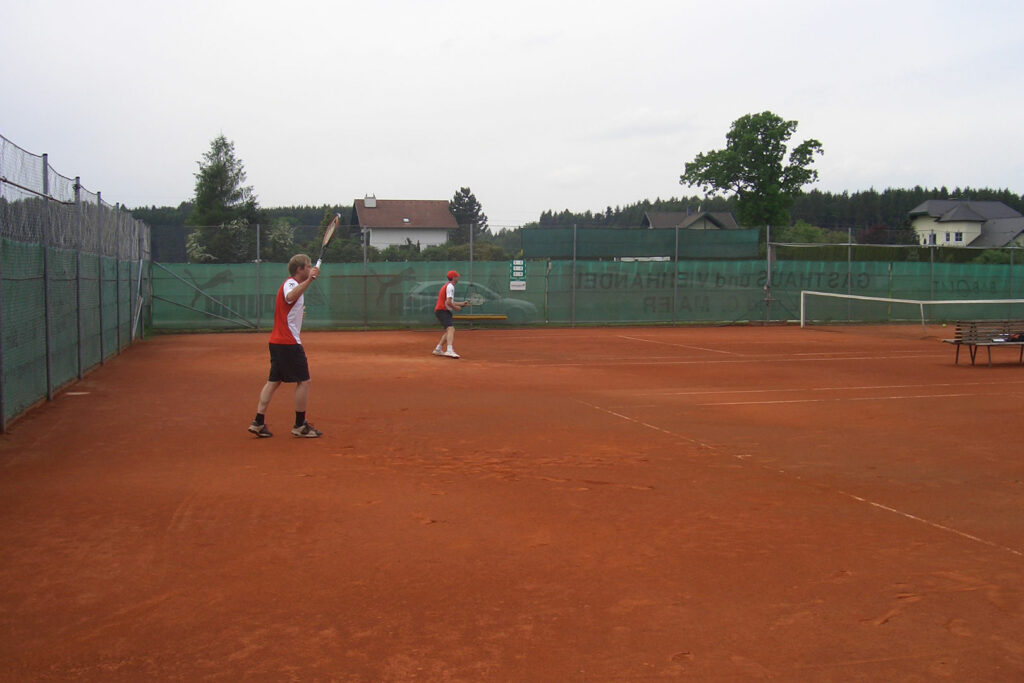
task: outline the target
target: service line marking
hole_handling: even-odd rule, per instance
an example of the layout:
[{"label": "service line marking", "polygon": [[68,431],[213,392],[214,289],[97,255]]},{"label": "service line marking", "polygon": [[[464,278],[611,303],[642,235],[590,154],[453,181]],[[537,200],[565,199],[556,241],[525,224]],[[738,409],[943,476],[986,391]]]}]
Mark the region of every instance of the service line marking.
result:
[{"label": "service line marking", "polygon": [[938,354],[921,354],[917,355],[893,356],[850,356],[821,358],[817,357],[811,358],[746,357],[734,359],[710,360],[706,359],[688,360],[650,360],[646,359],[638,360],[634,357],[609,358],[594,359],[584,362],[577,362],[565,363],[560,362],[548,363],[540,363],[535,359],[523,360],[518,362],[547,367],[592,367],[596,365],[688,365],[738,364],[753,363],[793,363],[847,361],[866,360],[870,361],[885,360],[904,360],[916,358],[925,359],[943,357]]},{"label": "service line marking", "polygon": [[719,353],[729,355],[743,356],[745,354],[717,349],[662,341],[645,339],[623,335],[619,335],[620,338],[633,341],[637,341],[647,343],[664,345],[688,349]]},{"label": "service line marking", "polygon": [[944,398],[974,396],[988,396],[986,393],[952,393],[946,394],[907,395],[860,397],[846,397],[776,400],[723,402],[701,403],[696,405],[703,406],[728,406],[751,405],[789,404],[804,403],[860,401],[872,401],[918,399]]},{"label": "service line marking", "polygon": [[[1005,551],[1019,557],[1024,557],[1024,552],[928,519],[898,509],[824,484],[809,481],[802,476],[783,469],[758,463],[750,453],[733,454],[723,453],[742,462],[752,462],[763,470],[831,491],[839,495],[872,507],[962,538],[988,546],[992,548]],[[578,402],[591,408],[643,427],[722,454],[722,449],[693,438],[687,437],[672,431],[628,416],[579,399]]]},{"label": "service line marking", "polygon": [[648,395],[678,396],[699,395],[772,393],[831,391],[845,391],[899,389],[938,387],[969,387],[976,386],[983,387],[1002,386],[1024,384],[1024,380],[1013,380],[1002,382],[976,382],[891,385],[875,385],[828,387],[804,387],[761,389],[724,389],[689,391],[643,392]]}]

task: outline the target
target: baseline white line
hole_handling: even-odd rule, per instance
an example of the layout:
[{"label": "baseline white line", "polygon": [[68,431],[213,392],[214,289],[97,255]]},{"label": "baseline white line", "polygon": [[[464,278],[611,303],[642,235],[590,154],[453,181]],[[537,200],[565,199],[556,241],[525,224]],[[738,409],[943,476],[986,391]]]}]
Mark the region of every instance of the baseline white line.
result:
[{"label": "baseline white line", "polygon": [[[898,515],[905,518],[986,546],[1008,552],[1019,557],[1024,557],[1024,552],[962,531],[892,507],[836,488],[832,488],[824,484],[807,480],[802,476],[783,469],[768,466],[754,461],[755,465],[766,471],[776,473],[832,492],[883,511]],[[675,438],[721,453],[721,449],[706,443],[679,434],[667,429],[653,425],[582,400],[577,399],[578,402],[591,408]],[[741,461],[749,461],[752,457],[748,454],[723,454]]]}]

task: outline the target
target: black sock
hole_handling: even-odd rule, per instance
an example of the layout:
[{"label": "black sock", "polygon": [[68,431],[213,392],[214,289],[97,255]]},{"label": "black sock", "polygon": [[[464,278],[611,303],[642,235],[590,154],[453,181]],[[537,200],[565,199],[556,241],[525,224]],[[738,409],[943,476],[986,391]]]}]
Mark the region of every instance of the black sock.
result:
[{"label": "black sock", "polygon": [[263,425],[264,423],[265,418],[263,414],[257,413],[254,420],[254,423],[258,425]]},{"label": "black sock", "polygon": [[295,416],[296,414],[295,425],[297,428],[305,424],[305,411],[301,412],[296,411]]}]

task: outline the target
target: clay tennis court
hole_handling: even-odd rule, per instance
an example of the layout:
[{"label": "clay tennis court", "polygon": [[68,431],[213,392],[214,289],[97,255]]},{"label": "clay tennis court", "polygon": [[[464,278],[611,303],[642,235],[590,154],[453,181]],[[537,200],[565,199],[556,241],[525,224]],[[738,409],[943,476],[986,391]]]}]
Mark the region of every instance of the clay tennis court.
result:
[{"label": "clay tennis court", "polygon": [[267,414],[275,438],[259,440],[246,433],[267,368],[265,333],[163,336],[140,343],[14,424],[0,442],[0,679],[126,680],[558,681],[573,680],[1020,680],[1024,673],[1024,461],[1021,456],[1024,373],[1014,351],[994,352],[994,366],[955,364],[941,330],[909,327],[844,329],[779,327],[458,330],[456,361],[430,355],[439,331],[303,333],[314,377],[308,419],[324,432],[322,440],[291,438],[291,388],[281,388]]}]

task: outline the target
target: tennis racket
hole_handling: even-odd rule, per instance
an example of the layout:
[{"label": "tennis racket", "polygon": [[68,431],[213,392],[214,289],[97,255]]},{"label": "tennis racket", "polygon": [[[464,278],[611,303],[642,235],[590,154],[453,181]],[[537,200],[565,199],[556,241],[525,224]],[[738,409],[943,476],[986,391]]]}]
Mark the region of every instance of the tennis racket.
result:
[{"label": "tennis racket", "polygon": [[321,252],[316,262],[315,267],[319,269],[321,265],[324,254],[329,243],[339,224],[341,218],[340,213],[337,213],[326,228],[324,233]]}]

